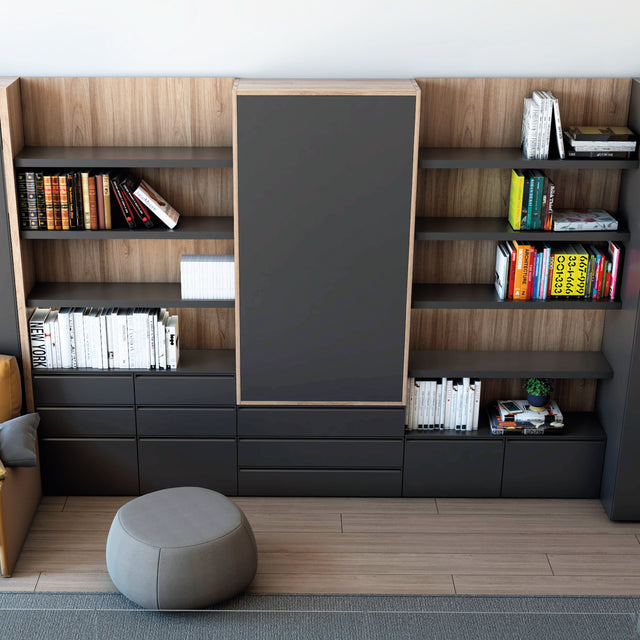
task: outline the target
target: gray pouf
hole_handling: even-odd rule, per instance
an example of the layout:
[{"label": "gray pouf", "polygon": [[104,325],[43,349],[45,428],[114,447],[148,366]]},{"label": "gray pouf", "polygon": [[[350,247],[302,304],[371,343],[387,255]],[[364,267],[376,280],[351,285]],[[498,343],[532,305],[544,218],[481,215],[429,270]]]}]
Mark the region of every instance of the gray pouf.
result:
[{"label": "gray pouf", "polygon": [[119,509],[109,531],[106,552],[107,569],[114,584],[123,595],[143,607],[154,609],[188,609],[205,607],[238,594],[252,581],[257,567],[257,550],[252,530],[242,511],[230,500],[217,492],[197,487],[179,487],[158,491],[138,497]]}]

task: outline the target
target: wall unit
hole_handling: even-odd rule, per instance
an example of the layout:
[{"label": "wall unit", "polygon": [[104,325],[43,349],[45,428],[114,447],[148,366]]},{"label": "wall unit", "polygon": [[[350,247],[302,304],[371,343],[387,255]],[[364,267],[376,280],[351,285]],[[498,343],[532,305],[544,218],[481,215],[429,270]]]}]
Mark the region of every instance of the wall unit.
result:
[{"label": "wall unit", "polygon": [[[419,79],[419,146],[410,137],[405,107],[380,132],[380,119],[362,123],[361,133],[338,137],[350,156],[331,146],[316,157],[309,149],[321,149],[322,101],[334,109],[336,90],[328,84],[303,96],[309,107],[293,107],[291,87],[260,81],[234,97],[232,79],[25,78],[3,85],[1,120],[22,353],[28,354],[27,306],[165,306],[179,311],[184,364],[177,373],[47,371],[33,378],[38,395],[41,377],[68,384],[85,376],[101,382],[122,375],[133,390],[134,399],[99,400],[112,411],[123,413],[127,434],[86,430],[87,399],[69,403],[36,401],[44,411],[42,440],[62,441],[46,453],[51,469],[64,463],[64,442],[125,441],[136,451],[139,490],[144,491],[187,479],[193,461],[193,481],[248,495],[408,495],[596,497],[604,458],[603,502],[612,519],[640,519],[640,476],[632,465],[640,447],[634,386],[639,371],[635,332],[638,320],[637,203],[640,186],[637,161],[523,160],[518,149],[523,96],[542,86],[559,96],[564,124],[627,124],[640,131],[638,82],[624,79]],[[183,215],[177,230],[78,232],[19,231],[14,185],[14,173],[27,167],[126,167],[151,182]],[[556,399],[567,414],[567,432],[539,440],[492,437],[484,421],[476,434],[403,433],[403,383],[407,370],[412,377],[471,376],[483,377],[483,402],[520,395],[520,379],[534,374],[556,378]],[[499,302],[492,289],[496,242],[514,236],[531,240],[617,240],[626,244],[620,299],[613,302]],[[558,186],[557,207],[603,207],[617,213],[621,230],[606,234],[512,233],[505,219],[510,168],[535,167],[544,170]],[[178,266],[182,253],[237,253],[238,304],[180,301]],[[392,376],[360,397],[358,383],[375,364],[348,353],[330,349],[331,331],[303,355],[311,364],[306,368],[296,349],[324,328],[349,327],[341,342],[362,349],[387,334]],[[401,225],[379,226],[372,200],[361,199],[368,183],[377,185],[410,147],[416,159],[388,193],[404,191]],[[353,272],[360,285],[346,278],[335,300],[306,261],[335,255],[347,273],[349,256],[357,256]],[[344,198],[335,217],[304,206],[320,184],[323,198],[333,180]],[[350,382],[312,396],[308,385],[325,351],[321,380],[346,371]],[[194,394],[165,401],[162,383],[189,378]],[[235,376],[237,391],[233,398],[207,385]],[[236,366],[221,371],[216,364],[223,350],[235,349]],[[296,288],[296,301],[282,293],[308,274],[313,287]],[[397,269],[387,282],[378,268],[393,255]],[[311,309],[319,313],[320,324],[299,332]],[[306,180],[293,183],[288,171],[309,165]],[[380,133],[389,152],[375,157],[373,139]],[[25,358],[26,394],[33,406],[30,365]],[[308,132],[313,142],[302,156],[297,139]],[[357,164],[352,182],[338,157]],[[278,257],[284,253],[294,262],[278,272]],[[355,316],[336,300],[358,301]],[[415,197],[405,176],[413,170],[416,176]],[[274,200],[266,205],[262,196],[275,184]],[[211,470],[226,462],[230,464],[217,479]],[[167,475],[168,461],[179,466],[178,475]],[[278,110],[263,98],[276,92]],[[200,377],[207,388],[203,393],[192,386]],[[392,145],[401,137],[404,143],[395,156]],[[287,207],[284,218],[266,217]],[[348,80],[337,91],[354,92]],[[348,193],[359,180],[361,195]],[[232,125],[236,97],[238,125]],[[352,130],[363,118],[347,121]]]}]

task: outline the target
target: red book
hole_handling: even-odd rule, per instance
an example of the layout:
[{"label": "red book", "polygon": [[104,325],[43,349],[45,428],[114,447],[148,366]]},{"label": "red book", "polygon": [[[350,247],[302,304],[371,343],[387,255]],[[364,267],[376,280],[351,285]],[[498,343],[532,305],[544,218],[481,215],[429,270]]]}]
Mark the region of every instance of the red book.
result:
[{"label": "red book", "polygon": [[530,246],[530,250],[528,267],[527,276],[527,290],[526,299],[530,301],[533,297],[533,287],[535,272],[535,267],[537,255],[537,250],[534,246]]},{"label": "red book", "polygon": [[96,193],[96,181],[95,176],[88,176],[89,205],[90,219],[91,230],[95,230],[99,229],[98,216]]},{"label": "red book", "polygon": [[515,272],[516,262],[516,250],[514,246],[511,241],[507,241],[507,247],[510,253],[510,269],[509,274],[508,295],[508,299],[513,299],[514,283]]}]

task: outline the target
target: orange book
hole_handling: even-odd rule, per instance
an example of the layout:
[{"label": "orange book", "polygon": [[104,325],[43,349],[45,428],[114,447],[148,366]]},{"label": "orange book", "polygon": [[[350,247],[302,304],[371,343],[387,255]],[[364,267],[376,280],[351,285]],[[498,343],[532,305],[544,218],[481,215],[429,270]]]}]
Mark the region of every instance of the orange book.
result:
[{"label": "orange book", "polygon": [[527,299],[528,286],[529,282],[529,265],[532,246],[513,241],[516,251],[516,261],[514,279],[514,283],[513,300],[523,300]]},{"label": "orange book", "polygon": [[51,176],[51,184],[53,204],[53,210],[54,230],[62,230],[62,220],[60,198],[59,183],[57,174],[56,175]]},{"label": "orange book", "polygon": [[67,179],[66,174],[58,176],[59,196],[61,212],[61,225],[63,230],[70,230],[68,198],[67,189]]},{"label": "orange book", "polygon": [[55,230],[54,217],[54,210],[52,188],[52,175],[43,175],[46,220],[46,228],[49,230]]}]

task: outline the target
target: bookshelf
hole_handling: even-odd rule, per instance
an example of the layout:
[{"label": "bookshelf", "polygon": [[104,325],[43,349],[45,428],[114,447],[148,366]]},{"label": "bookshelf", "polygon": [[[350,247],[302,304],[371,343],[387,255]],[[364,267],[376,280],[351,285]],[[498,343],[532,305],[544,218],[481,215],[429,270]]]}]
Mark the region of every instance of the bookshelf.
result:
[{"label": "bookshelf", "polygon": [[[187,253],[236,253],[239,234],[258,227],[269,250],[281,250],[274,227],[246,218],[238,226],[235,189],[245,173],[237,160],[233,124],[233,78],[20,78],[0,82],[0,119],[18,326],[23,357],[27,405],[57,417],[43,444],[43,458],[71,465],[79,450],[109,478],[120,451],[128,463],[128,490],[150,490],[177,479],[164,476],[168,460],[183,472],[179,480],[203,482],[205,463],[194,452],[204,444],[212,459],[236,461],[215,481],[229,493],[285,495],[438,495],[589,497],[597,496],[604,458],[602,499],[612,519],[640,519],[640,508],[632,498],[640,483],[630,461],[640,453],[640,439],[632,426],[640,411],[631,392],[639,371],[635,329],[638,319],[637,245],[640,234],[636,213],[640,182],[637,160],[524,160],[518,150],[523,98],[536,88],[550,88],[559,98],[564,124],[624,124],[640,132],[639,83],[628,79],[416,79],[420,100],[413,242],[409,242],[410,276],[406,297],[406,376],[431,377],[471,375],[486,378],[482,403],[519,393],[520,378],[537,375],[556,379],[556,398],[568,417],[566,432],[539,440],[492,436],[482,424],[477,434],[403,432],[402,397],[392,407],[347,400],[338,406],[315,399],[315,406],[300,407],[300,397],[288,396],[278,408],[262,395],[254,407],[242,402],[242,394],[215,396],[206,390],[242,381],[237,345],[246,346],[235,301],[181,301],[179,290],[179,257]],[[48,370],[31,376],[26,308],[33,306],[165,306],[180,314],[182,353],[178,372]],[[14,184],[16,172],[28,168],[75,168],[125,168],[147,180],[183,214],[175,230],[45,231],[19,229]],[[498,301],[492,286],[496,242],[516,237],[534,241],[620,241],[626,247],[618,301]],[[510,168],[542,168],[558,185],[557,207],[601,207],[616,212],[621,228],[614,232],[512,232],[506,220]],[[80,425],[97,406],[127,414],[128,433],[73,431],[73,447],[65,448],[65,425]],[[360,279],[345,296],[377,300],[369,285],[386,244],[383,237],[378,251],[362,257]],[[172,406],[157,395],[143,403],[135,392],[160,379],[185,381]],[[324,239],[358,238],[358,232],[336,217],[323,229]],[[354,82],[324,83],[305,94],[309,99],[353,91]],[[291,93],[293,84],[259,81],[246,94]],[[357,226],[374,238],[378,223],[364,212]],[[316,178],[339,157],[329,149],[314,169]],[[112,399],[95,406],[106,380],[116,380]],[[63,402],[42,394],[47,387],[72,396]],[[542,483],[534,471],[552,468],[555,481]],[[188,426],[178,430],[161,417],[165,411]],[[434,485],[430,463],[448,468]],[[380,91],[373,81],[362,82],[357,91]],[[79,485],[83,475],[71,474],[64,489]],[[195,396],[186,392],[188,381],[204,385]],[[96,482],[88,487],[108,494],[114,487]],[[289,357],[292,338],[273,357]],[[297,312],[295,303],[279,311],[289,319]],[[279,158],[265,154],[257,164],[267,166]],[[149,415],[165,426],[149,432]],[[355,450],[366,452],[357,464],[348,462]],[[280,297],[267,300],[277,316]],[[364,331],[373,318],[355,321]],[[189,476],[189,462],[196,460],[198,469]],[[317,295],[312,302],[321,308],[325,297]],[[564,471],[559,460],[574,460]],[[73,395],[79,384],[85,396]]]}]

